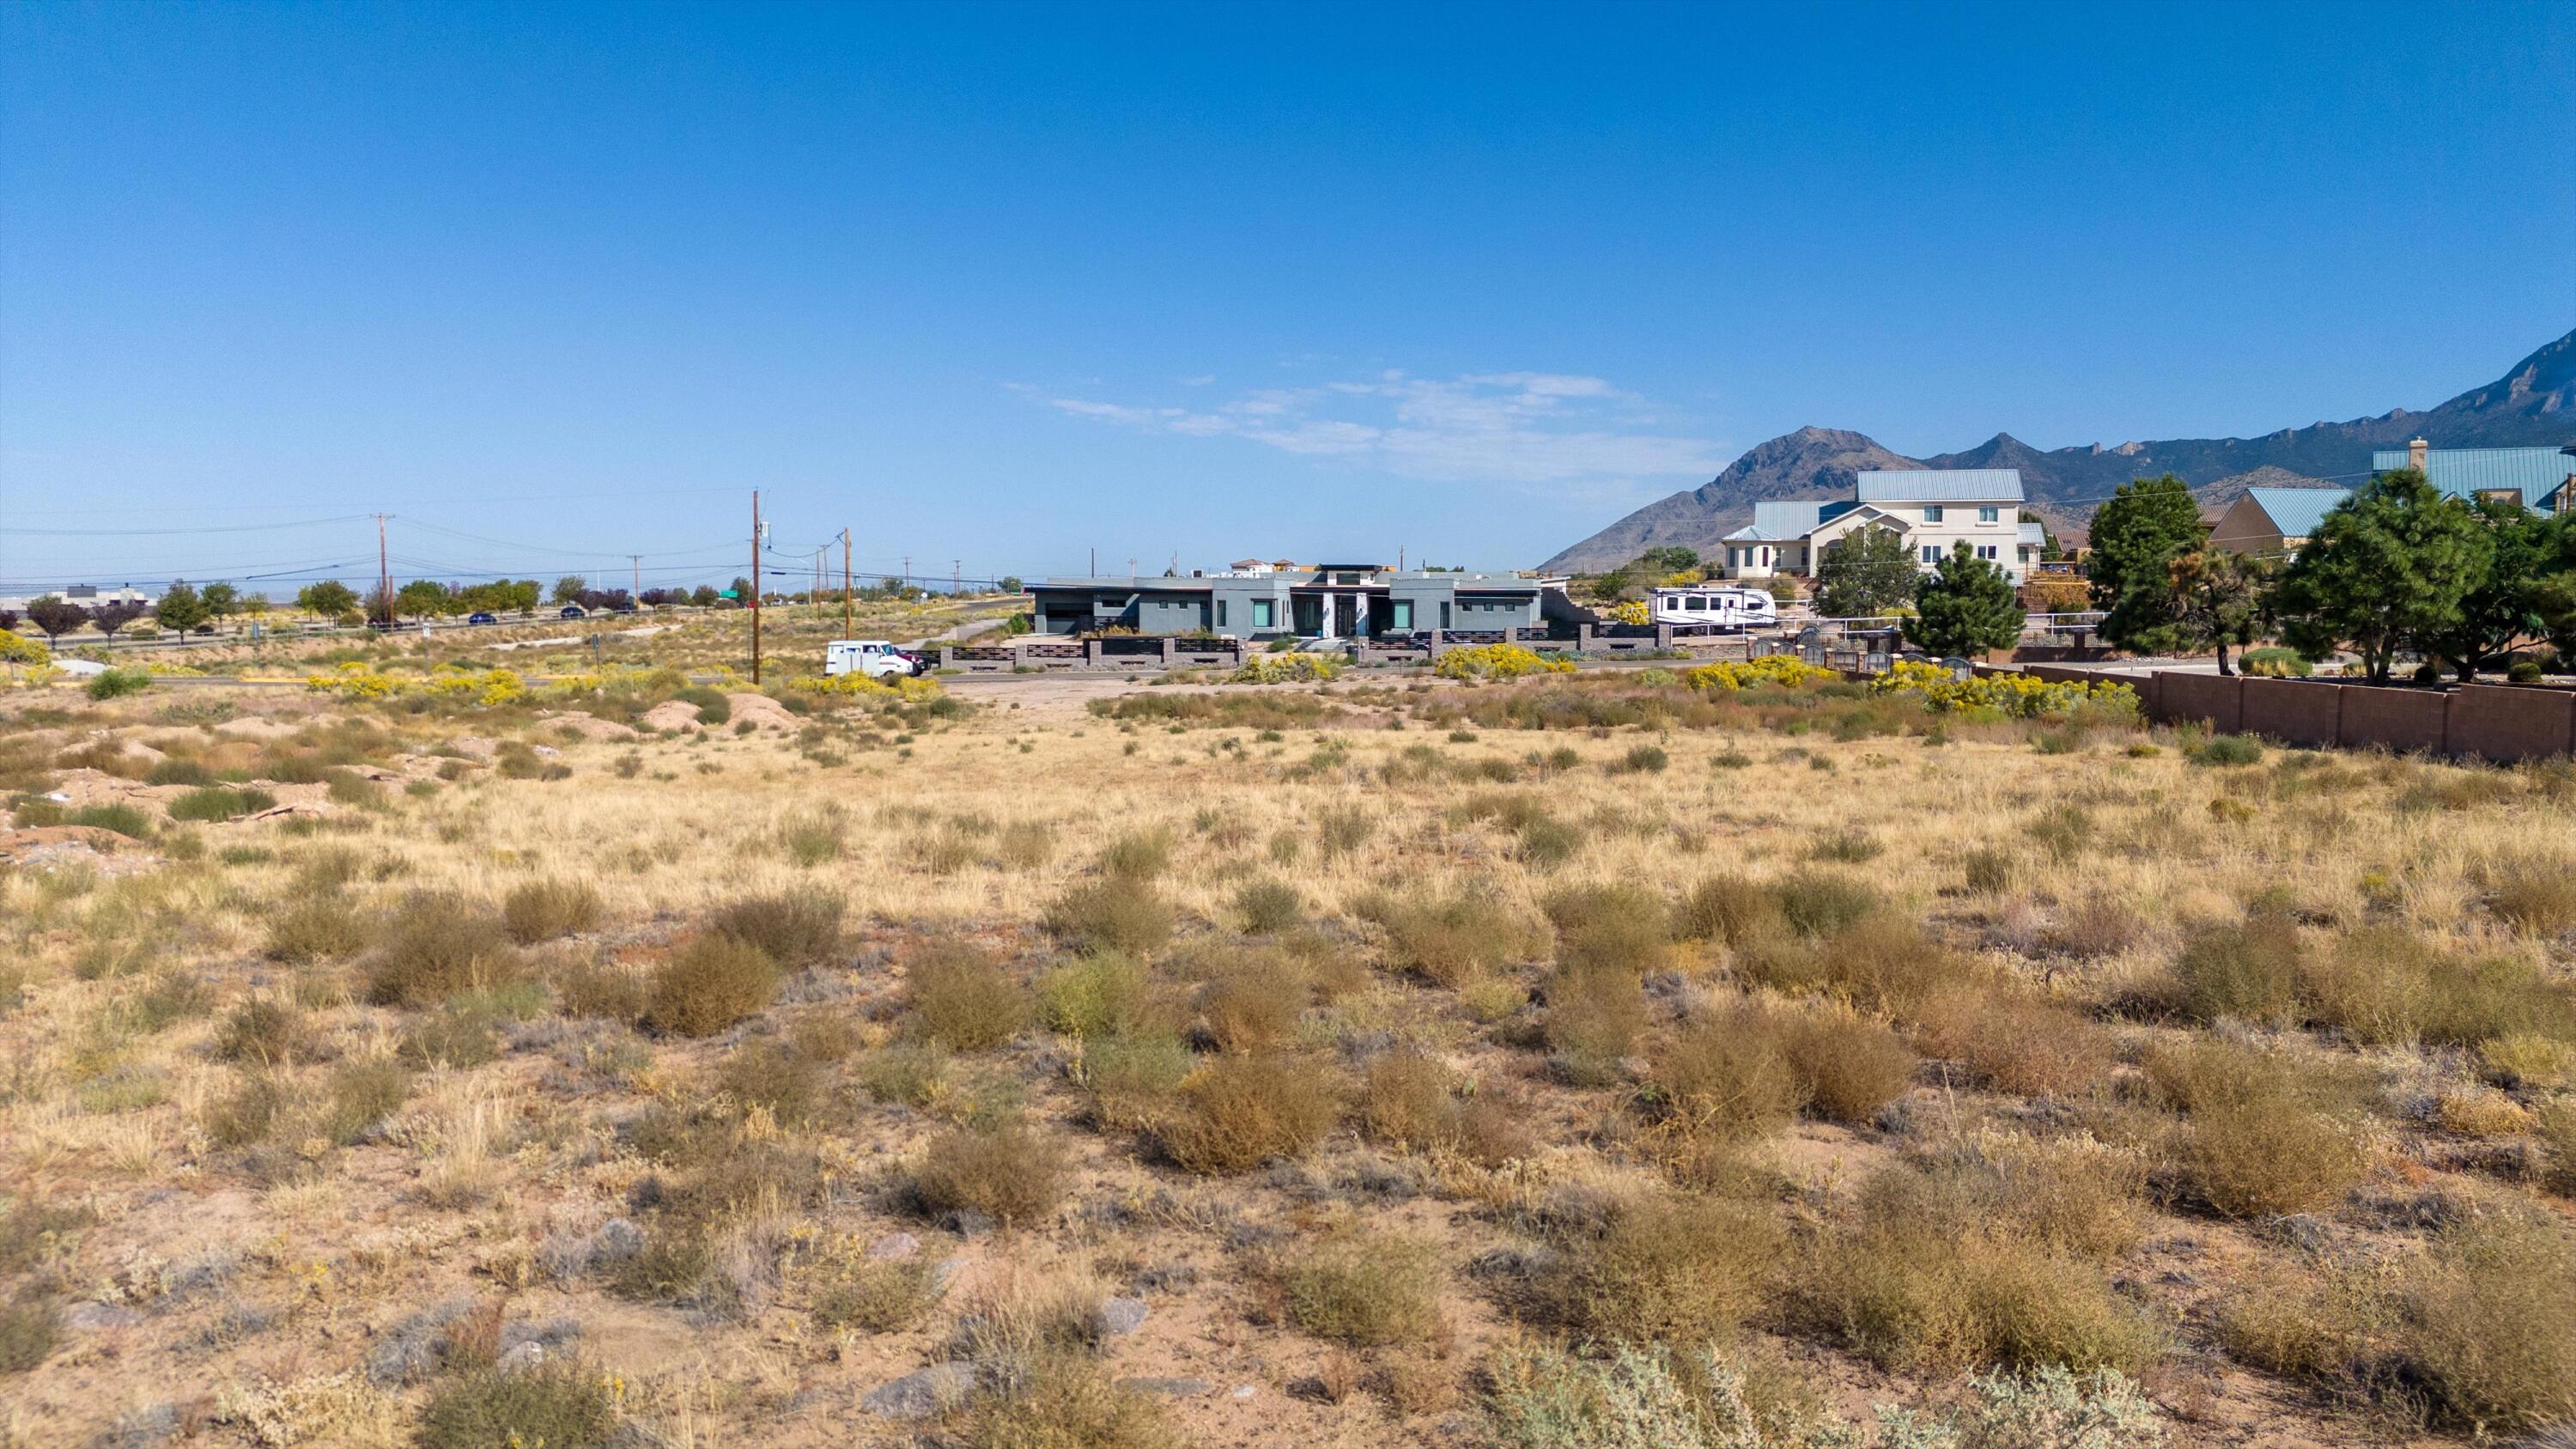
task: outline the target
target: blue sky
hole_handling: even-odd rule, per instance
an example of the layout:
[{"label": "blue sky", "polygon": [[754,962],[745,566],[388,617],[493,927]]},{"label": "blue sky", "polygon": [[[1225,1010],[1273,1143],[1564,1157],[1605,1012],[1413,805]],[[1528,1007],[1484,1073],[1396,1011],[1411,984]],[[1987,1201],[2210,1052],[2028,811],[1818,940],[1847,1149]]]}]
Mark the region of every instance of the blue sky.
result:
[{"label": "blue sky", "polygon": [[750,488],[764,488],[784,553],[852,527],[862,569],[1026,574],[1289,554],[1524,565],[1802,423],[1856,428],[1915,454],[1971,446],[2001,428],[2040,446],[2260,431],[2441,401],[2576,324],[2576,27],[2565,4],[2424,7],[1396,6],[1002,7],[63,5],[0,6],[0,594],[62,581],[372,572],[375,511],[390,511],[399,572],[611,575],[645,553],[649,584],[734,573]]}]

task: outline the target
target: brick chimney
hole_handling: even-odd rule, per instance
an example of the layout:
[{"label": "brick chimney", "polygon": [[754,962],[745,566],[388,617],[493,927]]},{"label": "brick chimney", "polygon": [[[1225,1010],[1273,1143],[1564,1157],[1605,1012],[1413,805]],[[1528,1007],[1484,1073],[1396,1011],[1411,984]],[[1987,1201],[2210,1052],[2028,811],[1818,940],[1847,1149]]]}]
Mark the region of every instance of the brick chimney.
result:
[{"label": "brick chimney", "polygon": [[2420,472],[2426,469],[2427,463],[2428,441],[2421,436],[2410,440],[2407,446],[2409,467]]}]

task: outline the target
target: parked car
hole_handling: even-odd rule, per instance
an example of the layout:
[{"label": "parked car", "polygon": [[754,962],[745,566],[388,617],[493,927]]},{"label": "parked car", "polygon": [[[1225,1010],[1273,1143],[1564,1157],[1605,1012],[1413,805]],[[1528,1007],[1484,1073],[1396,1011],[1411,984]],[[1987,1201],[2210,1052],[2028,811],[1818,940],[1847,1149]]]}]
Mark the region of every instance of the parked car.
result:
[{"label": "parked car", "polygon": [[587,615],[587,611],[580,606],[567,604],[559,612],[559,618],[567,620],[573,620],[584,619]]},{"label": "parked car", "polygon": [[469,625],[492,625],[497,624],[497,616],[490,612],[476,612],[469,615],[467,621]]}]

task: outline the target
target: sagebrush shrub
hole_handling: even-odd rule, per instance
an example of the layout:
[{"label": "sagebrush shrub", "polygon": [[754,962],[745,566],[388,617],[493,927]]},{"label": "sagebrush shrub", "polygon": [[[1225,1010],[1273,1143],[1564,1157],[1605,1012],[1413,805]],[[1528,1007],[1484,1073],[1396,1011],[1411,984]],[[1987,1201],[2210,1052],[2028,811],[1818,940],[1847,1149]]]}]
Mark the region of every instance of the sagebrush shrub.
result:
[{"label": "sagebrush shrub", "polygon": [[1839,933],[1879,909],[1882,902],[1876,889],[1851,876],[1821,872],[1796,872],[1782,878],[1771,887],[1785,919],[1798,934],[1813,937]]},{"label": "sagebrush shrub", "polygon": [[1316,1244],[1301,1244],[1285,1253],[1274,1277],[1288,1323],[1312,1336],[1365,1349],[1432,1341],[1444,1331],[1438,1301],[1442,1277],[1434,1247],[1423,1240],[1381,1233],[1353,1232]]},{"label": "sagebrush shrub", "polygon": [[1556,958],[1562,968],[1579,973],[1620,973],[1640,977],[1665,965],[1670,958],[1671,914],[1662,897],[1636,886],[1601,885],[1557,891],[1543,905],[1558,934]]},{"label": "sagebrush shrub", "polygon": [[1765,1302],[1784,1247],[1784,1234],[1768,1205],[1710,1196],[1657,1195],[1620,1203],[1596,1230],[1575,1233],[1530,1284],[1539,1311],[1573,1331],[1599,1341],[1689,1343],[1724,1341]]},{"label": "sagebrush shrub", "polygon": [[1439,985],[1457,989],[1507,963],[1533,956],[1546,947],[1546,927],[1503,902],[1469,893],[1449,898],[1419,897],[1401,900],[1383,895],[1363,901],[1357,913],[1379,925],[1387,934],[1387,964],[1393,969],[1413,972]]},{"label": "sagebrush shrub", "polygon": [[815,1323],[828,1331],[849,1327],[872,1333],[890,1333],[909,1328],[923,1318],[936,1300],[934,1282],[935,1262],[925,1254],[908,1259],[888,1261],[845,1258],[828,1263],[817,1272],[808,1292]]},{"label": "sagebrush shrub", "polygon": [[584,881],[553,879],[521,883],[505,895],[501,917],[512,939],[524,946],[595,928],[602,914],[603,906],[597,891]]},{"label": "sagebrush shrub", "polygon": [[617,1390],[606,1377],[575,1359],[550,1355],[533,1367],[487,1368],[444,1380],[434,1389],[422,1414],[416,1441],[421,1449],[490,1449],[494,1446],[543,1445],[547,1449],[588,1449],[607,1444],[618,1427]]},{"label": "sagebrush shrub", "polygon": [[431,893],[410,896],[384,926],[381,941],[363,965],[368,999],[375,1004],[423,1008],[463,991],[496,989],[525,978],[528,963],[508,938],[501,921],[483,904],[449,894]]},{"label": "sagebrush shrub", "polygon": [[804,1126],[827,1107],[830,1091],[830,1074],[823,1063],[790,1045],[773,1042],[750,1042],[736,1049],[718,1066],[714,1080],[718,1090],[742,1106],[764,1108],[782,1127]]},{"label": "sagebrush shrub", "polygon": [[793,971],[825,965],[837,956],[842,946],[845,899],[817,888],[732,901],[714,913],[707,924],[712,933],[754,946],[778,969]]},{"label": "sagebrush shrub", "polygon": [[1156,879],[1169,869],[1174,842],[1170,829],[1157,827],[1128,834],[1114,841],[1102,851],[1099,864],[1103,876],[1142,884]]},{"label": "sagebrush shrub", "polygon": [[1110,952],[1080,958],[1050,971],[1039,983],[1039,1015],[1045,1025],[1056,1032],[1085,1039],[1124,1035],[1141,1027],[1154,1012],[1151,977],[1141,962],[1122,954]]},{"label": "sagebrush shrub", "polygon": [[2242,922],[2204,926],[2191,933],[2174,965],[2188,1011],[2203,1022],[2227,1018],[2274,1025],[2289,1025],[2300,1018],[2304,946],[2295,922],[2282,913],[2258,910]]},{"label": "sagebrush shrub", "polygon": [[912,1032],[923,1039],[957,1051],[980,1051],[1004,1044],[1024,1029],[1031,1018],[1031,1004],[1028,992],[992,953],[967,941],[935,941],[916,950],[906,966]]},{"label": "sagebrush shrub", "polygon": [[1915,1054],[1891,1028],[1846,1009],[1827,1008],[1804,1013],[1786,1013],[1775,1019],[1781,1052],[1803,1090],[1804,1099],[1817,1114],[1845,1123],[1866,1123],[1887,1103],[1908,1090],[1919,1062]]},{"label": "sagebrush shrub", "polygon": [[307,895],[281,913],[272,917],[264,951],[273,959],[294,964],[340,959],[356,954],[366,946],[369,932],[356,909],[334,894]]},{"label": "sagebrush shrub", "polygon": [[656,969],[646,993],[645,1020],[657,1029],[685,1036],[707,1036],[723,1030],[763,1010],[775,996],[779,977],[778,966],[760,946],[735,937],[712,932],[694,937],[667,956]]},{"label": "sagebrush shrub", "polygon": [[1914,1009],[1912,1035],[1916,1046],[1929,1055],[1962,1063],[1997,1090],[2023,1096],[2070,1096],[2086,1092],[2107,1080],[2115,1061],[2112,1039],[2102,1027],[2062,1005],[2010,991],[1960,984],[1936,992]]},{"label": "sagebrush shrub", "polygon": [[1048,906],[1041,920],[1046,930],[1075,949],[1100,952],[1151,953],[1169,944],[1174,928],[1173,911],[1148,882],[1114,875],[1072,884]]},{"label": "sagebrush shrub", "polygon": [[1653,1054],[1653,1073],[1666,1132],[1692,1138],[1736,1140],[1760,1135],[1786,1123],[1804,1098],[1801,1082],[1774,1029],[1771,1014],[1748,1002],[1730,1010],[1693,1020],[1674,1032]]},{"label": "sagebrush shrub", "polygon": [[1742,876],[1724,875],[1710,878],[1693,889],[1677,912],[1676,933],[1684,938],[1733,945],[1786,933],[1789,921],[1772,890]]},{"label": "sagebrush shrub", "polygon": [[2553,1424],[2576,1423],[2576,1317],[2567,1310],[2576,1300],[2576,1246],[2563,1222],[2500,1217],[2462,1227],[2442,1239],[2407,1291],[2404,1339],[2407,1356],[2434,1388],[2446,1416],[2460,1423],[2511,1431],[2538,1430]]},{"label": "sagebrush shrub", "polygon": [[1260,950],[1225,964],[1199,990],[1196,1006],[1208,1038],[1220,1050],[1233,1053],[1257,1052],[1280,1046],[1288,1040],[1308,1002],[1311,987],[1305,970],[1281,952]]},{"label": "sagebrush shrub", "polygon": [[1182,1168],[1201,1173],[1230,1173],[1248,1170],[1273,1157],[1300,1157],[1333,1128],[1341,1112],[1341,1089],[1337,1077],[1318,1063],[1280,1053],[1222,1058],[1186,1084],[1182,1113],[1162,1126],[1158,1135],[1165,1152]]},{"label": "sagebrush shrub", "polygon": [[1303,920],[1306,906],[1302,892],[1288,882],[1266,878],[1249,882],[1237,892],[1233,903],[1245,921],[1245,930],[1252,934],[1273,934],[1291,929]]},{"label": "sagebrush shrub", "polygon": [[1031,1223],[1051,1212],[1065,1190],[1067,1152],[1058,1140],[1021,1120],[1004,1123],[953,1128],[933,1138],[913,1171],[913,1192],[924,1209],[934,1215],[960,1210],[978,1211],[1007,1226]]}]

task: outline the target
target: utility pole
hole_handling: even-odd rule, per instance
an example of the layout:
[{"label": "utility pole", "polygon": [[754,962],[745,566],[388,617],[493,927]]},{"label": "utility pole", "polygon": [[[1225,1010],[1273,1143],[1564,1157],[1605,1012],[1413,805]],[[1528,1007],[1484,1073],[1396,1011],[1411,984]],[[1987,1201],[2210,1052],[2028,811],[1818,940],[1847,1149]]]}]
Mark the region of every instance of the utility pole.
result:
[{"label": "utility pole", "polygon": [[1097,577],[1097,570],[1096,545],[1090,548],[1089,572],[1091,577]]},{"label": "utility pole", "polygon": [[1399,563],[1397,572],[1401,574],[1404,570],[1405,556],[1404,545],[1399,544]]},{"label": "utility pole", "polygon": [[641,603],[640,598],[641,591],[640,580],[640,555],[630,555],[633,586],[631,593],[631,599],[640,607]]},{"label": "utility pole", "polygon": [[962,560],[952,559],[952,598],[961,591]]},{"label": "utility pole", "polygon": [[899,577],[899,583],[908,585],[910,581],[910,560],[908,555],[901,558],[901,573]]},{"label": "utility pole", "polygon": [[842,532],[842,540],[844,544],[844,586],[843,590],[844,620],[843,638],[848,638],[854,630],[852,613],[853,607],[851,569],[851,535],[846,526]]},{"label": "utility pole", "polygon": [[386,621],[389,627],[393,620],[393,607],[386,539],[386,529],[387,515],[378,512],[375,516],[378,527],[380,563],[379,597],[386,612]]},{"label": "utility pole", "polygon": [[761,681],[761,575],[760,562],[762,531],[760,516],[759,491],[754,489],[752,498],[751,586],[752,679],[756,687]]}]

